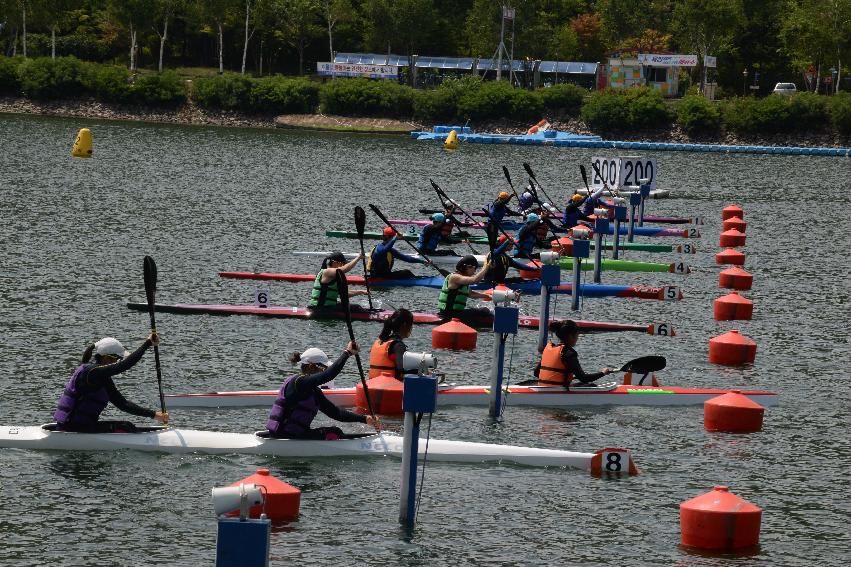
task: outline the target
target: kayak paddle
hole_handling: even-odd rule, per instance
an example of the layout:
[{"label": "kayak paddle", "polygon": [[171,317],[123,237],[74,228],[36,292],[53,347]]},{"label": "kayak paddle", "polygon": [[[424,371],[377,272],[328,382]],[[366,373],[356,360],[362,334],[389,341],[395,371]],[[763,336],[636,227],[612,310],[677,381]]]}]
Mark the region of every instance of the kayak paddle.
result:
[{"label": "kayak paddle", "polygon": [[[436,270],[444,277],[448,276],[449,272],[435,265],[428,256],[407,240],[403,238],[402,240],[410,246],[420,255],[428,260],[428,265],[432,266]],[[369,204],[369,206],[374,213],[389,227],[398,233],[401,234],[378,208],[373,204]]]},{"label": "kayak paddle", "polygon": [[364,277],[370,310],[372,310],[373,306],[369,284],[369,276],[366,263],[364,243],[364,234],[366,218],[364,209],[357,205],[354,210],[354,219],[360,245],[364,273]]},{"label": "kayak paddle", "polygon": [[[462,231],[458,223],[453,222],[458,234],[463,240],[463,241],[470,249],[473,254],[478,255],[479,253],[472,245],[466,237],[468,235]],[[445,195],[436,183],[431,179],[429,179],[430,183],[437,193],[440,201],[445,210],[448,209],[447,205],[447,201],[445,201],[443,195]],[[456,205],[450,198],[449,201],[453,211]],[[457,220],[454,215],[449,215],[453,220]]]},{"label": "kayak paddle", "polygon": [[[157,269],[153,258],[149,256],[145,256],[143,262],[143,268],[144,282],[149,315],[150,319],[151,332],[156,334],[155,311],[154,309],[157,278]],[[162,383],[162,377],[160,359],[157,345],[154,345],[154,354],[161,410],[164,416],[164,424],[168,425],[168,414],[166,411]]]},{"label": "kayak paddle", "polygon": [[661,370],[666,367],[666,361],[665,357],[657,355],[650,355],[641,357],[631,360],[618,369],[613,370],[613,372],[630,372],[638,374],[645,374]]},{"label": "kayak paddle", "polygon": [[[348,292],[348,286],[345,274],[341,270],[337,269],[336,276],[341,303],[344,308],[345,319],[349,336],[351,341],[357,345],[354,336]],[[372,417],[375,418],[375,413],[373,409],[371,399],[366,381],[362,362],[358,351],[355,355],[357,366],[360,374],[360,378],[367,401],[368,409]]]},{"label": "kayak paddle", "polygon": [[526,172],[527,172],[531,179],[537,187],[544,195],[553,206],[555,203],[540,184],[530,166],[527,162],[523,162],[523,166]]},{"label": "kayak paddle", "polygon": [[509,172],[506,166],[504,165],[503,164],[502,169],[505,177],[514,194],[514,195],[518,200],[518,204],[519,202],[519,197],[515,189]]}]

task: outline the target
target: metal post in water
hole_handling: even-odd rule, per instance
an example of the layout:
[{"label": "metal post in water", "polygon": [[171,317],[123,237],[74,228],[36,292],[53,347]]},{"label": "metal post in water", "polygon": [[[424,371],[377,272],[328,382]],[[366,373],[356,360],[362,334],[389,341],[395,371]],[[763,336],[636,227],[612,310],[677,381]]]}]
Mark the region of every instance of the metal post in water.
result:
[{"label": "metal post in water", "polygon": [[630,204],[629,225],[627,237],[627,241],[631,243],[634,241],[634,229],[636,217],[636,207],[641,204],[641,197],[640,193],[634,192],[630,194]]},{"label": "metal post in water", "polygon": [[607,210],[600,210],[600,214],[596,214],[598,210],[595,210],[595,216],[594,239],[595,245],[593,279],[595,283],[601,283],[603,240],[603,235],[608,233],[609,223],[608,218],[601,215],[607,214]]},{"label": "metal post in water", "polygon": [[[539,330],[538,351],[542,353],[547,343],[550,311],[551,286],[560,284],[560,266],[556,263],[555,265],[549,264],[545,264],[541,266],[541,304],[539,326]],[[544,262],[544,256],[547,252],[541,252],[541,261]],[[549,253],[555,255],[555,262],[558,262],[558,253]]]},{"label": "metal post in water", "polygon": [[437,385],[437,379],[431,376],[407,375],[404,380],[403,394],[404,428],[399,522],[405,525],[408,530],[413,529],[416,515],[416,478],[420,421],[424,413],[433,413],[436,407]]},{"label": "metal post in water", "polygon": [[516,334],[519,320],[519,309],[515,307],[496,306],[494,312],[494,321],[493,325],[494,339],[493,359],[491,369],[491,374],[489,414],[492,419],[499,419],[502,411],[502,385],[504,369],[504,358],[505,344],[508,334]]},{"label": "metal post in water", "polygon": [[641,184],[639,188],[639,192],[641,197],[640,203],[639,214],[639,226],[643,228],[644,217],[645,201],[649,196],[650,192],[650,188],[649,179],[644,178],[639,180]]},{"label": "metal post in water", "polygon": [[[613,259],[618,259],[620,251],[620,230],[621,222],[627,218],[627,212],[626,207],[622,204],[615,204],[614,211],[614,232],[613,255]],[[626,202],[621,198],[616,198],[616,203],[619,199],[621,203]]]},{"label": "metal post in water", "polygon": [[590,254],[590,240],[577,240],[574,236],[572,255],[574,259],[573,267],[572,296],[571,309],[578,312],[580,305],[580,299],[581,291],[580,289],[581,275],[580,263],[581,259],[588,258]]}]

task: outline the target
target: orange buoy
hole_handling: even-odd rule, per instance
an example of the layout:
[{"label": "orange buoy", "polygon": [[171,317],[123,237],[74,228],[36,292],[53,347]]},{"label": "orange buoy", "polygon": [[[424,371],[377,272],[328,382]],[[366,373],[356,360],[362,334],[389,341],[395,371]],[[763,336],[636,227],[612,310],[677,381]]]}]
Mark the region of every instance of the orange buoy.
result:
[{"label": "orange buoy", "polygon": [[[518,270],[520,277],[527,280],[533,280],[540,279],[540,271],[536,271]],[[539,268],[544,264],[538,260],[533,260],[527,264],[527,265]]]},{"label": "orange buoy", "polygon": [[563,256],[571,256],[573,249],[573,240],[569,237],[565,236],[551,242],[551,249],[556,252]]},{"label": "orange buoy", "polygon": [[680,508],[681,545],[707,550],[728,552],[744,550],[758,545],[762,509],[731,493],[726,486],[716,486],[712,491],[681,503]]},{"label": "orange buoy", "polygon": [[726,249],[715,255],[716,264],[744,265],[745,259],[745,254],[732,248],[724,248]]},{"label": "orange buoy", "polygon": [[719,321],[724,320],[751,320],[753,311],[753,302],[747,298],[743,297],[736,292],[734,292],[716,299],[714,302],[714,319]]},{"label": "orange buoy", "polygon": [[[269,469],[262,468],[257,470],[255,474],[233,483],[229,486],[238,486],[242,484],[254,484],[264,487],[265,504],[252,507],[250,511],[250,518],[259,518],[261,513],[265,513],[272,522],[293,520],[299,516],[301,490],[286,483],[270,475]],[[239,510],[227,514],[227,516],[239,516]]]},{"label": "orange buoy", "polygon": [[733,204],[726,207],[722,210],[722,220],[727,220],[737,216],[740,220],[744,218],[744,214],[743,210],[739,207]]},{"label": "orange buoy", "polygon": [[477,331],[471,327],[463,323],[457,318],[453,318],[452,320],[437,327],[432,330],[432,348],[437,349],[466,350],[473,350],[476,348],[477,336]]},{"label": "orange buoy", "polygon": [[[380,375],[366,380],[373,411],[381,415],[402,415],[403,387],[403,382],[396,379],[391,372],[382,371]],[[369,407],[362,383],[357,383],[355,397],[355,404],[358,409],[368,411]]]},{"label": "orange buoy", "polygon": [[735,228],[723,231],[720,235],[719,242],[722,247],[733,247],[744,246],[746,241],[746,235]]},{"label": "orange buoy", "polygon": [[722,230],[726,231],[734,228],[738,230],[742,233],[746,232],[747,223],[743,221],[740,217],[734,217],[727,219],[722,222]]},{"label": "orange buoy", "polygon": [[737,390],[733,391],[710,399],[704,402],[704,426],[707,431],[717,431],[733,433],[746,433],[757,432],[762,429],[765,408]]},{"label": "orange buoy", "polygon": [[733,266],[720,272],[719,277],[719,287],[734,289],[742,291],[750,290],[752,287],[753,275],[737,266]]},{"label": "orange buoy", "polygon": [[713,338],[709,342],[709,361],[716,364],[735,366],[754,362],[757,346],[754,341],[740,334],[738,330],[732,330],[728,332]]}]

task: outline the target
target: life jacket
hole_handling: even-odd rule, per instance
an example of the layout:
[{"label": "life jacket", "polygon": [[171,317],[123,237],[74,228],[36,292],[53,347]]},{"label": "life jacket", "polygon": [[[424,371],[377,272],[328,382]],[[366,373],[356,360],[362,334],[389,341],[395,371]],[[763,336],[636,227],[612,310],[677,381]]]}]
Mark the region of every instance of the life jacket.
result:
[{"label": "life jacket", "polygon": [[435,251],[441,240],[443,227],[439,229],[433,225],[426,225],[420,233],[417,243],[418,250],[428,252]]},{"label": "life jacket", "polygon": [[446,238],[450,236],[453,228],[454,228],[454,224],[450,219],[444,222],[441,228],[440,235],[441,233],[441,238]]},{"label": "life jacket", "polygon": [[[312,423],[319,410],[313,391],[304,400],[288,399],[285,392],[290,383],[297,379],[300,375],[294,375],[287,378],[282,385],[268,417],[265,428],[272,433],[297,436],[309,431]],[[295,391],[295,385],[292,390]]]},{"label": "life jacket", "polygon": [[95,366],[95,363],[82,364],[76,368],[65,388],[58,402],[57,407],[53,415],[54,420],[60,425],[70,424],[82,426],[94,426],[98,421],[100,415],[109,403],[108,393],[104,387],[94,391],[82,393],[77,389],[77,382],[84,373]]},{"label": "life jacket", "polygon": [[510,267],[510,260],[506,253],[496,255],[498,256],[494,259],[492,254],[488,254],[489,267],[485,277],[489,281],[493,283],[502,283],[504,282]]},{"label": "life jacket", "polygon": [[578,207],[569,205],[565,209],[562,219],[565,228],[571,228],[579,224],[579,217],[580,213]]},{"label": "life jacket", "polygon": [[336,307],[339,294],[339,287],[336,279],[332,282],[328,284],[321,283],[321,279],[325,269],[320,270],[315,279],[308,307]]},{"label": "life jacket", "polygon": [[503,203],[496,199],[489,207],[488,213],[491,221],[497,223],[501,223],[507,211],[507,205]]},{"label": "life jacket", "polygon": [[378,245],[371,250],[367,263],[367,270],[370,275],[379,276],[391,272],[394,262],[394,257],[392,253],[392,248],[388,248],[382,253],[376,253],[379,247]]},{"label": "life jacket", "polygon": [[438,306],[438,311],[461,311],[465,309],[471,286],[467,285],[454,289],[449,289],[448,284],[449,276],[447,276],[444,281],[439,297]]},{"label": "life jacket", "polygon": [[561,355],[565,346],[564,344],[556,346],[552,342],[548,342],[542,354],[538,375],[538,386],[562,386],[567,387],[573,378],[572,374],[568,373],[566,367],[561,359]]},{"label": "life jacket", "polygon": [[383,372],[391,372],[397,379],[402,380],[403,375],[397,372],[395,355],[390,352],[396,343],[396,339],[391,338],[384,342],[378,339],[373,343],[370,354],[369,378],[375,378]]},{"label": "life jacket", "polygon": [[546,241],[549,230],[548,225],[544,222],[540,222],[535,230],[535,234],[537,241]]}]

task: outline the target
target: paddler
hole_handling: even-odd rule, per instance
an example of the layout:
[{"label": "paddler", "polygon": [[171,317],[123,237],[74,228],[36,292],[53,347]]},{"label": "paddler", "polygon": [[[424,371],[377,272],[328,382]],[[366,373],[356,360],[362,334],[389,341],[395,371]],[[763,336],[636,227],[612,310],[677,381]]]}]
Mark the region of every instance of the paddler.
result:
[{"label": "paddler", "polygon": [[371,348],[370,355],[369,377],[373,378],[379,375],[384,371],[393,373],[394,377],[401,381],[405,374],[404,358],[407,347],[403,340],[410,336],[414,322],[413,315],[408,309],[400,308],[393,312],[391,316],[384,321],[382,330]]},{"label": "paddler", "polygon": [[430,216],[432,223],[423,227],[418,239],[416,247],[421,253],[429,256],[446,255],[456,255],[454,251],[447,249],[438,250],[437,247],[445,237],[449,235],[452,227],[443,213],[435,213]]},{"label": "paddler", "polygon": [[142,345],[132,353],[128,352],[117,339],[110,337],[104,338],[91,345],[84,351],[81,363],[73,373],[60,398],[53,416],[59,430],[89,433],[131,433],[137,430],[132,423],[124,421],[100,421],[100,415],[110,402],[120,410],[133,415],[155,419],[161,423],[168,422],[168,414],[144,408],[126,400],[115,386],[112,377],[128,370],[134,366],[150,346],[159,344],[159,336],[152,332]]},{"label": "paddler", "polygon": [[[336,274],[337,270],[347,273],[355,267],[364,255],[360,254],[348,263],[341,251],[334,251],[323,260],[322,266],[315,279],[308,307],[314,310],[336,310],[340,308],[339,297],[339,291]],[[349,297],[367,295],[367,290],[353,290],[349,289]],[[349,304],[353,311],[362,310],[362,307],[356,304]]]},{"label": "paddler", "polygon": [[540,243],[545,242],[549,230],[548,226],[537,213],[529,213],[526,217],[526,221],[517,233],[515,238],[517,245],[514,255],[515,257],[526,258],[530,259],[536,256],[534,252],[534,247]]},{"label": "paddler", "polygon": [[518,205],[521,213],[525,213],[532,212],[535,202],[534,196],[531,192],[531,183],[524,192],[520,196],[518,201]]},{"label": "paddler", "polygon": [[578,225],[580,220],[589,221],[590,217],[582,212],[581,208],[583,203],[584,203],[585,197],[577,193],[572,196],[565,209],[562,216],[562,221],[564,228],[569,229]]},{"label": "paddler", "polygon": [[319,411],[336,421],[365,423],[380,431],[381,425],[379,419],[354,413],[336,406],[323,393],[320,388],[324,384],[334,379],[341,371],[349,357],[359,352],[357,343],[349,342],[346,348],[334,363],[329,366],[329,357],[319,348],[310,348],[302,353],[294,353],[290,359],[293,364],[300,364],[301,373],[290,376],[283,381],[266,423],[267,432],[260,435],[265,437],[319,440],[334,440],[348,437],[337,426],[310,428],[313,421]]},{"label": "paddler", "polygon": [[603,206],[603,194],[606,188],[601,188],[589,195],[581,206],[580,209],[584,215],[589,216],[594,213],[594,209]]},{"label": "paddler", "polygon": [[490,296],[470,289],[471,285],[482,281],[487,272],[489,265],[487,260],[477,273],[478,262],[474,256],[466,255],[457,262],[455,272],[445,278],[438,300],[438,314],[445,319],[458,318],[462,320],[478,320],[484,317],[493,316],[488,308],[468,308],[466,304],[469,297],[490,301]]},{"label": "paddler", "polygon": [[510,267],[520,270],[535,272],[540,272],[540,268],[534,266],[521,263],[509,255],[514,245],[514,240],[504,234],[499,237],[496,246],[492,252],[488,254],[487,259],[488,269],[484,281],[495,285],[508,282],[507,273]]},{"label": "paddler", "polygon": [[489,220],[498,224],[501,224],[506,214],[519,214],[507,207],[511,197],[511,196],[508,192],[503,191],[498,194],[497,199],[492,202],[488,207],[487,214]]},{"label": "paddler", "polygon": [[367,264],[367,269],[370,278],[407,279],[411,279],[416,277],[414,273],[407,269],[393,271],[394,260],[398,260],[410,263],[427,263],[425,259],[405,254],[395,249],[394,246],[397,241],[398,233],[393,229],[389,227],[385,227],[383,231],[383,237],[382,242],[374,247],[371,252]]},{"label": "paddler", "polygon": [[559,386],[567,388],[573,380],[577,380],[583,385],[590,385],[596,380],[615,371],[609,368],[602,368],[600,372],[587,374],[583,370],[579,362],[577,353],[574,348],[577,343],[579,335],[579,329],[575,322],[570,320],[551,322],[549,329],[561,341],[558,346],[549,341],[544,349],[541,359],[534,372],[540,386]]}]

